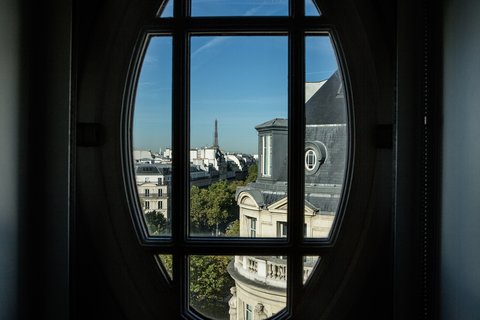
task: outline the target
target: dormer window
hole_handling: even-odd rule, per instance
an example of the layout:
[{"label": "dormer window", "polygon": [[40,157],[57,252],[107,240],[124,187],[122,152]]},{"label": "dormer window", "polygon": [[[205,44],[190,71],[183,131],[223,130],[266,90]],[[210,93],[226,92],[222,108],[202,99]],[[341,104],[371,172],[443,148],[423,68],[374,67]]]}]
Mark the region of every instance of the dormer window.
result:
[{"label": "dormer window", "polygon": [[305,154],[305,167],[307,171],[313,171],[315,168],[317,164],[317,155],[313,149],[308,149]]},{"label": "dormer window", "polygon": [[[85,202],[85,212],[99,212],[91,218],[96,224],[112,222],[113,228],[99,240],[126,246],[118,254],[119,260],[129,264],[113,275],[139,289],[131,294],[145,298],[148,304],[143,310],[152,311],[152,318],[135,312],[133,317],[148,319],[171,318],[212,319],[212,305],[224,318],[236,313],[236,320],[243,319],[243,305],[249,304],[254,317],[308,319],[315,313],[305,312],[305,308],[315,307],[319,317],[328,317],[329,303],[337,298],[329,288],[340,288],[350,284],[341,270],[350,270],[349,261],[355,254],[356,243],[367,243],[354,232],[368,228],[363,212],[370,213],[364,187],[373,185],[369,178],[376,165],[371,141],[366,141],[368,129],[374,127],[363,114],[373,114],[377,100],[368,96],[370,74],[369,61],[364,62],[364,51],[369,49],[354,32],[355,50],[343,45],[339,61],[336,54],[339,40],[351,35],[344,30],[356,22],[337,11],[337,0],[322,7],[321,14],[305,16],[305,2],[288,0],[288,13],[284,16],[229,17],[198,14],[191,1],[161,1],[163,11],[152,7],[154,2],[132,2],[132,7],[121,11],[137,25],[119,24],[123,29],[114,43],[105,59],[94,59],[107,63],[106,67],[89,68],[83,73],[96,87],[82,77],[80,101],[83,108],[96,108],[98,116],[82,113],[80,119],[98,119],[105,128],[105,143],[97,149],[80,150],[79,159],[83,169],[94,161],[92,174],[79,176],[82,192],[89,193],[91,184],[105,194],[92,192],[93,201]],[[165,175],[164,209],[167,213],[162,221],[162,232],[151,233],[145,213],[140,185],[133,170],[132,155],[133,150],[175,150],[173,156],[161,153],[138,164],[153,179]],[[193,149],[247,154],[258,161],[242,173],[218,158],[207,154],[193,164],[189,151]],[[302,276],[304,256],[322,256],[322,268],[312,272],[314,281],[303,287]],[[249,298],[244,290],[246,281],[250,292],[255,289],[274,288],[270,301]],[[208,283],[199,283],[199,272],[208,267],[216,276]],[[212,143],[212,124],[218,118],[220,143]],[[345,51],[363,64],[346,64],[342,57]],[[216,283],[225,284],[205,301],[204,296]],[[105,183],[85,183],[86,177],[105,177]],[[247,172],[252,175],[239,192],[238,182]],[[307,141],[326,148],[308,151]],[[96,165],[96,161],[115,161],[115,166]],[[311,306],[305,298],[313,294],[319,296]],[[169,256],[172,263],[160,262],[157,255]],[[336,28],[337,19],[349,22],[342,28]],[[346,111],[353,108],[354,98],[360,100],[354,113]],[[104,78],[105,94],[97,93]],[[307,82],[313,90],[307,100]],[[353,173],[362,175],[351,184]],[[110,237],[122,236],[121,241],[110,241]],[[345,98],[337,99],[340,86]],[[173,6],[173,12],[166,14],[169,4]],[[229,289],[235,286],[239,289],[233,294]],[[304,236],[304,223],[310,227]],[[113,168],[101,175],[103,168]],[[350,70],[353,74],[344,74],[342,70]],[[244,5],[251,1],[236,1]],[[98,74],[107,69],[107,75]],[[128,289],[120,292],[130,295]]]}]

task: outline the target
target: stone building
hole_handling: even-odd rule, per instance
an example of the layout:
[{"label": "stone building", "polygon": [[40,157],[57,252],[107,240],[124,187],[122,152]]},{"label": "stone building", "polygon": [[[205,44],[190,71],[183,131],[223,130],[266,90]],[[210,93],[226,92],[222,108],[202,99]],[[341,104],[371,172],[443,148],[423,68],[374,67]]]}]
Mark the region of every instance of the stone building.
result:
[{"label": "stone building", "polygon": [[[347,151],[347,110],[340,74],[336,72],[309,98],[306,105],[305,154],[305,218],[304,233],[305,237],[322,238],[328,237],[337,211],[343,184]],[[240,208],[239,216],[241,237],[260,237],[275,238],[287,236],[288,176],[287,166],[288,142],[288,121],[284,119],[273,119],[257,126],[259,159],[257,181],[239,189],[236,193],[236,200]],[[272,316],[285,307],[286,299],[286,286],[287,264],[286,257],[260,256],[236,256],[229,267],[229,272],[235,281],[235,293],[232,297],[235,301],[236,310],[234,319],[262,319]],[[304,265],[304,282],[309,277],[317,258],[306,257]]]}]

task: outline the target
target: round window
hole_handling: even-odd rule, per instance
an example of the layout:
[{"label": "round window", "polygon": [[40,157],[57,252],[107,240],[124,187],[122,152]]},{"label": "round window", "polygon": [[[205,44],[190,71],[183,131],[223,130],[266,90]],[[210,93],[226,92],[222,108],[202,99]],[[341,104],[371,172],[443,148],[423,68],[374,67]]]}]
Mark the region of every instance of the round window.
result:
[{"label": "round window", "polygon": [[312,149],[310,149],[306,151],[305,156],[305,166],[306,170],[311,171],[313,171],[317,165],[318,161],[317,160],[318,158],[316,152]]}]

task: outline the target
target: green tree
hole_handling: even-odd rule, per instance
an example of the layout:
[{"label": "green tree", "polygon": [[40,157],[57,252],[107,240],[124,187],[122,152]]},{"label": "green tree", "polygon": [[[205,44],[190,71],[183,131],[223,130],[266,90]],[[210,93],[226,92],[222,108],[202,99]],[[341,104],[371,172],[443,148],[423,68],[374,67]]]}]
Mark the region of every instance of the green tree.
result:
[{"label": "green tree", "polygon": [[190,208],[190,216],[194,232],[203,233],[223,233],[226,227],[233,221],[238,218],[238,208],[234,199],[235,192],[226,181],[220,181],[211,185],[206,189],[202,189],[192,185],[191,191]]},{"label": "green tree", "polygon": [[[230,288],[235,285],[233,280],[228,273],[227,268],[228,264],[232,261],[233,257],[229,256],[190,256],[189,261],[189,288],[191,305],[198,311],[214,319],[227,319],[228,315],[228,299],[230,296]],[[159,257],[165,269],[171,278],[173,273],[172,264],[172,255],[166,255],[160,254]]]},{"label": "green tree", "polygon": [[196,186],[192,186],[190,192],[190,218],[191,224],[193,231],[197,233],[202,231],[208,229],[208,225],[206,222],[206,215],[205,208],[207,205],[207,198],[205,194],[205,189],[201,189]]},{"label": "green tree", "polygon": [[228,298],[230,295],[230,287],[234,286],[234,281],[228,273],[227,268],[228,264],[232,261],[233,257],[227,256],[191,256],[189,260],[189,288],[191,304],[195,309],[208,316],[217,319],[223,319],[228,317]]},{"label": "green tree", "polygon": [[252,183],[250,182],[255,182],[257,178],[258,168],[257,163],[253,164],[248,168],[248,174],[246,179],[245,180],[245,184]]},{"label": "green tree", "polygon": [[163,214],[154,210],[145,213],[145,218],[149,234],[152,235],[161,235],[166,233],[167,231],[167,221]]},{"label": "green tree", "polygon": [[237,219],[229,224],[225,232],[226,236],[233,237],[238,237],[240,234],[240,227],[239,220]]}]

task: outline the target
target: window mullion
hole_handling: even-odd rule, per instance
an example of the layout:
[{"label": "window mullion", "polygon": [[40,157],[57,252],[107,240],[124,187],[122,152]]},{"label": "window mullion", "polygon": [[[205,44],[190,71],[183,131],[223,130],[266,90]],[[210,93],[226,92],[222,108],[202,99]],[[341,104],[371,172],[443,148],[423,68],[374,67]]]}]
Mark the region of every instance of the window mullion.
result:
[{"label": "window mullion", "polygon": [[[304,207],[304,151],[305,139],[304,135],[305,119],[304,103],[305,89],[305,41],[303,27],[301,23],[290,32],[289,62],[289,153],[288,158],[289,162],[288,183],[288,219],[290,226],[287,230],[290,242],[294,249],[290,253],[289,257],[288,276],[288,304],[292,313],[292,317],[295,318],[295,312],[294,307],[300,304],[301,293],[303,286],[302,280],[303,270],[303,262],[301,250],[295,250],[303,243]],[[303,1],[292,1],[292,14],[295,20],[299,22],[303,21],[304,9]]]},{"label": "window mullion", "polygon": [[173,136],[172,175],[172,226],[173,254],[173,275],[174,289],[178,298],[177,310],[182,314],[185,312],[186,304],[184,297],[188,296],[187,260],[184,248],[187,226],[187,212],[188,210],[187,201],[184,196],[188,191],[188,133],[189,117],[187,99],[188,78],[187,55],[188,51],[187,44],[187,36],[184,30],[187,9],[184,1],[175,1],[174,6],[175,28],[173,35],[173,55],[172,104],[173,108],[172,113]]}]

